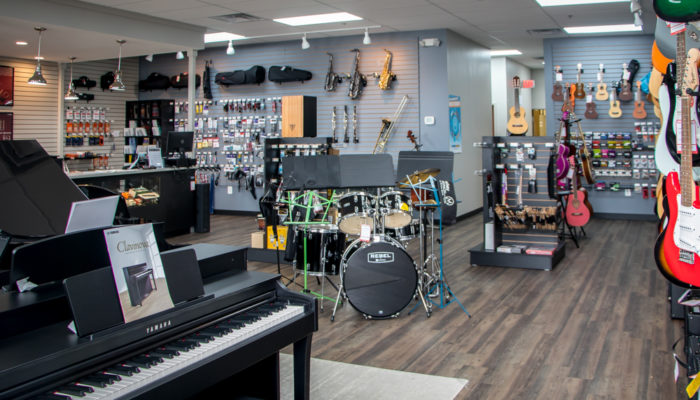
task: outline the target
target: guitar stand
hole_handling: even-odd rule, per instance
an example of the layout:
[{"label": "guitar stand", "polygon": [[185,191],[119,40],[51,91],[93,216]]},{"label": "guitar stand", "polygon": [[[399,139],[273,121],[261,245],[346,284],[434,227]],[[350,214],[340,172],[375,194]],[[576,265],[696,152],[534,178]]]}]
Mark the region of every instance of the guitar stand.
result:
[{"label": "guitar stand", "polygon": [[[575,243],[576,248],[580,248],[579,242],[578,240],[579,236],[576,232],[576,227],[569,225],[566,215],[566,212],[562,212],[562,218],[564,225],[569,232],[567,235],[564,231],[563,236],[571,239]],[[565,194],[558,194],[560,203],[562,204],[562,210],[566,210],[566,205],[565,196],[568,192]],[[581,230],[585,237],[585,232],[582,227]]]}]

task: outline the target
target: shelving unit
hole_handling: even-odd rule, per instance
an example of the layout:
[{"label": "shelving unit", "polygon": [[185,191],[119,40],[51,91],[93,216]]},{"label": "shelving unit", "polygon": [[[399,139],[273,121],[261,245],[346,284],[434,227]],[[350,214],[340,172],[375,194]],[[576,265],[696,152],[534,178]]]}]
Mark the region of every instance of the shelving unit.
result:
[{"label": "shelving unit", "polygon": [[[561,208],[557,200],[549,197],[548,190],[549,179],[547,171],[554,140],[550,137],[496,137],[486,136],[474,146],[482,147],[483,168],[480,172],[483,178],[483,218],[485,230],[487,224],[493,224],[493,250],[486,249],[486,236],[483,244],[470,249],[470,264],[475,265],[551,270],[565,255],[565,244],[563,240],[563,225],[559,217]],[[528,218],[526,223],[519,226],[508,225],[498,218],[494,209],[497,204],[509,210],[523,212],[539,210],[549,210],[550,216],[547,225],[542,218],[539,226],[534,223],[541,218]],[[495,251],[501,245],[522,245],[530,249],[551,250],[551,254],[506,253]],[[535,173],[534,186],[536,193],[528,192],[529,174],[530,168],[534,168]],[[503,181],[502,177],[504,168],[508,170],[506,185],[506,200],[504,201],[501,191]],[[517,186],[521,189],[522,205],[518,205]],[[524,174],[521,181],[513,172],[518,169]],[[487,190],[487,185],[491,185],[492,191]],[[529,157],[534,152],[534,159]]]},{"label": "shelving unit", "polygon": [[132,101],[126,102],[126,126],[124,138],[125,142],[124,151],[124,163],[130,164],[135,161],[139,153],[146,153],[146,149],[140,146],[156,145],[162,149],[166,149],[167,132],[174,130],[175,117],[174,112],[174,100],[148,100],[146,101]]}]

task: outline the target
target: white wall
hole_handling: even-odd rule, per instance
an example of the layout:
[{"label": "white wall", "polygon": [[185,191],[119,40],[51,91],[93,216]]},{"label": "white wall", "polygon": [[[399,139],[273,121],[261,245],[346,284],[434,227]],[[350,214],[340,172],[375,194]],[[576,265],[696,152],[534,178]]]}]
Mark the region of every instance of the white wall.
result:
[{"label": "white wall", "polygon": [[493,131],[495,136],[502,136],[506,135],[506,129],[508,112],[507,101],[507,95],[508,83],[506,79],[506,57],[496,57],[491,59],[491,101],[493,108]]},{"label": "white wall", "polygon": [[[447,42],[447,68],[448,94],[461,96],[462,152],[454,155],[455,192],[459,201],[457,212],[458,216],[482,207],[482,191],[476,189],[481,186],[481,178],[473,174],[474,170],[481,169],[481,149],[472,147],[472,143],[481,141],[481,136],[491,136],[491,122],[490,117],[491,95],[491,66],[489,50],[453,32],[448,31]],[[446,137],[450,133],[445,131]]]},{"label": "white wall", "polygon": [[534,79],[535,83],[535,88],[531,90],[532,94],[532,109],[545,109],[546,105],[545,92],[546,94],[545,85],[544,69],[532,69],[531,72],[531,79]]}]

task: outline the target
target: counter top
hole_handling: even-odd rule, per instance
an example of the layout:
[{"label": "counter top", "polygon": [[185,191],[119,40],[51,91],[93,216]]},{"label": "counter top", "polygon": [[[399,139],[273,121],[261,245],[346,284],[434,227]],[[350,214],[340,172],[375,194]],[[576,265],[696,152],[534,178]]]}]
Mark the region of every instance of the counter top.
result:
[{"label": "counter top", "polygon": [[180,171],[191,170],[195,168],[173,168],[167,167],[169,168],[143,169],[133,169],[129,170],[121,169],[104,170],[90,171],[78,171],[69,173],[68,175],[71,179],[94,178],[124,175],[134,175],[154,173],[160,173],[174,171]]}]

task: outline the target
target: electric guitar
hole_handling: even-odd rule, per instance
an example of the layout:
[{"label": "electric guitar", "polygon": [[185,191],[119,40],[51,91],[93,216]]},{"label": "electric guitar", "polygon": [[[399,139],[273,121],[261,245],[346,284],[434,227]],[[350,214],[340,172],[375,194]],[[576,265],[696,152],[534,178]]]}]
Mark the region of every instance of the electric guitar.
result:
[{"label": "electric guitar", "polygon": [[697,90],[698,78],[696,63],[700,56],[700,50],[693,48],[688,53],[688,57],[685,63],[685,73],[682,82],[679,78],[680,99],[681,121],[681,154],[680,175],[675,171],[670,172],[666,179],[666,190],[665,213],[668,218],[668,222],[657,241],[661,241],[665,260],[674,276],[681,281],[696,286],[700,286],[700,258],[697,253],[700,249],[700,236],[694,232],[696,227],[700,225],[700,191],[693,181],[692,168],[692,160],[693,146],[690,115],[694,113],[695,103],[685,89]]},{"label": "electric guitar", "polygon": [[620,107],[620,101],[616,99],[615,92],[616,94],[616,88],[612,86],[609,99],[610,103],[608,114],[611,118],[620,118],[622,115],[622,111]]},{"label": "electric guitar", "polygon": [[519,99],[519,91],[521,87],[521,82],[519,76],[514,76],[512,81],[514,89],[514,107],[510,107],[509,114],[510,116],[507,125],[507,131],[512,135],[519,136],[523,135],[528,131],[528,125],[525,116],[525,112],[524,108],[520,106]]},{"label": "electric guitar", "polygon": [[570,226],[578,226],[578,227],[586,225],[590,219],[590,211],[584,202],[586,194],[584,191],[578,189],[578,174],[576,170],[576,162],[574,156],[570,156],[569,159],[570,166],[574,171],[573,176],[572,193],[567,196],[566,215],[567,221]]},{"label": "electric guitar", "polygon": [[636,82],[637,89],[634,96],[635,96],[633,116],[636,119],[644,119],[647,117],[647,113],[645,109],[645,103],[642,99],[641,93],[641,80]]},{"label": "electric guitar", "polygon": [[688,22],[700,20],[700,3],[695,0],[653,0],[653,6],[657,16],[665,21],[674,22]]},{"label": "electric guitar", "polygon": [[629,101],[633,99],[633,96],[631,90],[631,86],[629,80],[630,71],[628,69],[628,64],[623,62],[623,76],[621,80],[620,92],[618,96],[620,101]]},{"label": "electric guitar", "polygon": [[586,94],[585,93],[584,85],[581,81],[581,73],[583,72],[581,63],[577,63],[577,78],[576,89],[574,93],[574,97],[577,99],[581,99],[585,98]]},{"label": "electric guitar", "polygon": [[[574,119],[576,120],[578,131],[578,136],[581,141],[581,146],[578,150],[578,155],[581,163],[583,175],[586,180],[588,184],[595,184],[595,174],[591,164],[591,156],[588,150],[584,137],[580,122],[580,119],[576,118],[576,116],[574,113]],[[586,199],[587,206],[592,209],[589,204]]]},{"label": "electric guitar", "polygon": [[596,110],[596,105],[593,101],[593,87],[592,83],[587,84],[589,85],[590,94],[587,96],[586,109],[584,113],[585,118],[590,119],[596,119],[598,118],[598,114]]},{"label": "electric guitar", "polygon": [[598,80],[596,96],[596,100],[601,101],[607,101],[608,99],[607,85],[603,81],[604,74],[605,70],[604,68],[604,64],[599,64]]},{"label": "electric guitar", "polygon": [[562,69],[558,64],[555,68],[555,82],[553,86],[553,92],[551,96],[554,101],[564,101],[562,90],[563,88],[561,83],[562,79]]}]

